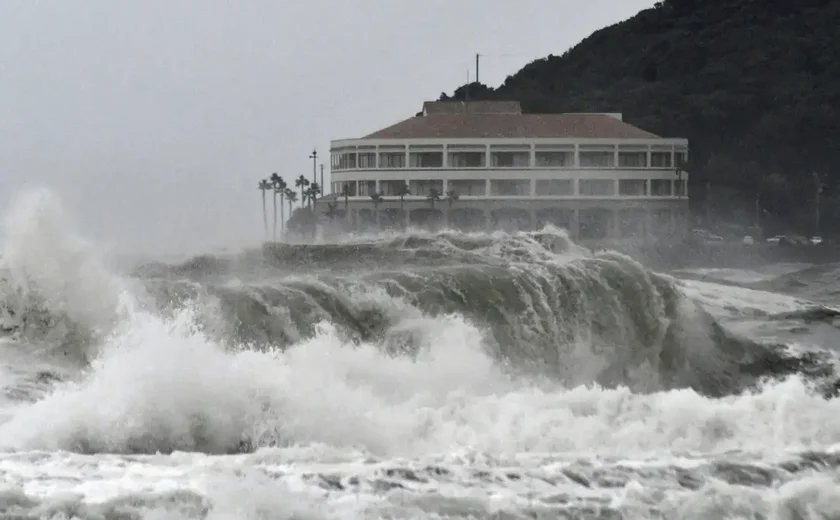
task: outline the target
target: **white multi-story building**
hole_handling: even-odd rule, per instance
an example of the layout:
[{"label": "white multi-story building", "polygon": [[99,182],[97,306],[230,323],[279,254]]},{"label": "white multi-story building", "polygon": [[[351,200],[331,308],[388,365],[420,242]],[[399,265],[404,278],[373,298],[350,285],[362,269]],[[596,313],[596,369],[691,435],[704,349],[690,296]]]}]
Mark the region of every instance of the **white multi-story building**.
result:
[{"label": "white multi-story building", "polygon": [[519,102],[446,102],[425,102],[422,113],[359,139],[331,141],[331,175],[333,196],[326,198],[334,218],[337,213],[355,226],[448,225],[454,227],[479,229],[507,228],[534,229],[548,223],[567,228],[574,237],[585,239],[654,237],[684,232],[688,205],[687,186],[688,174],[680,167],[687,161],[688,141],[682,138],[663,138],[622,121],[621,113],[522,114]]}]

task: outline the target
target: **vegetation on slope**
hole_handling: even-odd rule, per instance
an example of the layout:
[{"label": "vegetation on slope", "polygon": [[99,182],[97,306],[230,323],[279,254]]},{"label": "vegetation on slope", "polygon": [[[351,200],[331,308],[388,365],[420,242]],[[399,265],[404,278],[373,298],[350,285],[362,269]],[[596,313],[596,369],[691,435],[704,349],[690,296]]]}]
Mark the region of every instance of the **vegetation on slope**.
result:
[{"label": "vegetation on slope", "polygon": [[626,21],[598,31],[561,56],[551,56],[531,62],[496,89],[478,84],[459,87],[452,96],[442,95],[442,99],[463,99],[468,86],[470,99],[496,99],[519,100],[526,112],[557,112],[576,111],[623,112],[626,121],[664,136],[687,137],[690,141],[691,198],[696,210],[730,218],[737,207],[750,215],[758,197],[765,214],[791,224],[807,233],[813,230],[817,175],[825,186],[822,195],[822,229],[840,228],[840,217],[840,0],[666,0]]}]

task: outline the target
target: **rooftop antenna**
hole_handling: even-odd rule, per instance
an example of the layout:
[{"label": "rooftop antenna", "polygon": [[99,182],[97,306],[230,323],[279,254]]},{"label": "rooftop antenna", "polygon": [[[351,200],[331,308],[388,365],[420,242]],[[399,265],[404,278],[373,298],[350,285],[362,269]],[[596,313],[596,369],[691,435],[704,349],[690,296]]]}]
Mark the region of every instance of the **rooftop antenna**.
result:
[{"label": "rooftop antenna", "polygon": [[465,100],[464,104],[465,114],[468,110],[469,95],[470,87],[470,72],[468,67],[467,70],[467,81],[465,87]]},{"label": "rooftop antenna", "polygon": [[476,71],[475,80],[478,84],[479,80],[479,74],[480,56],[482,56],[478,53],[477,52],[475,56],[476,60]]}]

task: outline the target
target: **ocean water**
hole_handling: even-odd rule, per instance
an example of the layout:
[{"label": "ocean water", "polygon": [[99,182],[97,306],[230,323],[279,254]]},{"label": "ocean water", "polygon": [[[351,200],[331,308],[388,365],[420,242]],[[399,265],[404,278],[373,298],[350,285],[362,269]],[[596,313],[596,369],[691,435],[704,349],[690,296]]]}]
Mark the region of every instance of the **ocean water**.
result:
[{"label": "ocean water", "polygon": [[761,270],[654,273],[617,252],[588,252],[557,229],[515,234],[409,233],[376,237],[349,237],[337,243],[308,245],[276,244],[224,256],[204,255],[176,264],[152,262],[116,267],[74,229],[55,196],[43,191],[22,195],[7,216],[0,271],[0,518],[33,519],[489,519],[840,519],[840,409],[836,367],[838,338],[834,266],[772,266]]}]

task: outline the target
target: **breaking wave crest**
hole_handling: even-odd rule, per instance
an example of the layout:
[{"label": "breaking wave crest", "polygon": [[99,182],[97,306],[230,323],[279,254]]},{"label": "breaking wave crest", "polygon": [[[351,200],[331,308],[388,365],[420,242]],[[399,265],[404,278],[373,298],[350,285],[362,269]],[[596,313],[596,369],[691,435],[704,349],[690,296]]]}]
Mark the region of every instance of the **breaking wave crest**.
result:
[{"label": "breaking wave crest", "polygon": [[641,450],[724,450],[745,448],[754,424],[774,418],[779,441],[807,449],[814,439],[840,441],[840,422],[826,423],[824,417],[839,417],[835,403],[815,394],[805,376],[833,376],[827,353],[801,352],[729,332],[714,313],[686,294],[678,280],[649,271],[626,256],[611,252],[592,253],[573,244],[562,231],[550,228],[537,233],[479,235],[421,233],[327,245],[271,245],[233,257],[199,257],[180,265],[146,264],[130,276],[118,276],[99,259],[94,249],[70,232],[53,196],[43,192],[31,195],[12,212],[3,257],[3,327],[20,342],[38,349],[42,344],[79,362],[79,374],[51,385],[46,395],[34,402],[21,401],[0,426],[0,446],[15,449],[60,449],[81,452],[155,453],[180,450],[225,453],[251,451],[259,447],[316,444],[339,445],[374,454],[407,455],[440,451],[444,446],[484,452],[584,451],[594,446]]}]

